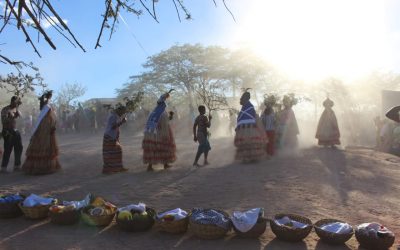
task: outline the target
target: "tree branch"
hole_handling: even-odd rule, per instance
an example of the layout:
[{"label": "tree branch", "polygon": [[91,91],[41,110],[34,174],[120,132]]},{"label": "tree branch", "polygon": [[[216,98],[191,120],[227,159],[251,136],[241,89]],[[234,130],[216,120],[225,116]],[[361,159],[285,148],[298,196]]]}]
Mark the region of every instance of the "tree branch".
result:
[{"label": "tree branch", "polygon": [[97,47],[101,47],[100,42],[99,44],[105,24],[108,18],[108,14],[111,7],[112,0],[106,0],[107,2],[107,6],[104,16],[103,20],[99,34],[99,36],[98,36],[96,44],[95,49],[97,49]]}]

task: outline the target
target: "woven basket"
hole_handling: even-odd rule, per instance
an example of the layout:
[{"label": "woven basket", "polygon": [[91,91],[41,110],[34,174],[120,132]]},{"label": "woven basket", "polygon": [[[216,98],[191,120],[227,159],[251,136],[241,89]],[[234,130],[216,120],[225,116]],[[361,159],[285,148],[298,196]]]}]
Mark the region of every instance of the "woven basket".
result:
[{"label": "woven basket", "polygon": [[233,224],[233,228],[236,234],[241,237],[246,238],[257,238],[259,237],[265,232],[268,220],[266,218],[260,217],[257,222],[250,230],[246,232],[243,232],[239,231]]},{"label": "woven basket", "polygon": [[352,228],[351,232],[347,233],[335,233],[326,231],[320,228],[324,225],[337,222],[344,223],[343,221],[334,219],[323,219],[321,220],[320,220],[314,224],[314,228],[316,233],[320,238],[320,239],[326,243],[331,244],[343,244],[349,240],[353,235],[354,234],[354,230]]},{"label": "woven basket", "polygon": [[0,204],[0,218],[14,218],[19,216],[23,214],[18,204],[20,202],[13,202],[11,203],[4,203]]},{"label": "woven basket", "polygon": [[374,250],[385,250],[390,248],[394,243],[395,239],[394,235],[382,238],[378,238],[370,237],[369,236],[362,233],[356,229],[355,231],[355,235],[357,240],[362,248]]},{"label": "woven basket", "polygon": [[146,207],[146,211],[148,215],[149,216],[145,219],[142,218],[138,219],[135,218],[131,220],[124,220],[118,219],[118,211],[116,218],[116,222],[119,228],[120,228],[125,231],[134,232],[146,231],[150,229],[151,229],[154,224],[155,220],[154,218],[155,218],[156,213],[154,209],[149,207]]},{"label": "woven basket", "polygon": [[[15,201],[17,202],[5,203],[1,203],[0,206],[0,218],[14,218],[22,215],[23,213],[19,206],[20,201]],[[26,197],[26,196],[21,194],[20,195],[24,200]]]},{"label": "woven basket", "polygon": [[83,208],[85,209],[81,210],[81,217],[85,224],[89,225],[90,226],[98,226],[96,227],[108,226],[112,221],[116,213],[116,209],[113,210],[111,214],[98,216],[93,216],[87,213],[88,208]]},{"label": "woven basket", "polygon": [[[175,234],[185,233],[187,231],[189,222],[189,218],[190,214],[189,214],[184,218],[179,220],[169,221],[165,221],[161,219],[156,219],[155,222],[155,227],[160,231]],[[164,212],[160,212],[160,214],[164,213],[165,211]]]},{"label": "woven basket", "polygon": [[[291,214],[278,214],[276,215],[275,215],[274,219],[270,221],[270,226],[273,232],[277,237],[279,239],[285,241],[294,242],[301,241],[306,237],[308,236],[312,229],[313,228],[311,220],[305,217],[299,215]],[[308,225],[307,227],[303,228],[292,228],[284,226],[278,225],[275,221],[276,219],[280,219],[286,216],[288,217],[292,220],[294,220]]]},{"label": "woven basket", "polygon": [[80,213],[79,210],[70,210],[72,211],[67,211],[59,213],[55,212],[49,211],[49,216],[51,220],[52,223],[62,225],[71,225],[76,223],[79,221],[79,217]]},{"label": "woven basket", "polygon": [[[200,224],[190,219],[189,220],[189,228],[192,233],[196,236],[202,239],[217,239],[222,238],[228,233],[230,229],[225,229],[216,225],[206,224]],[[219,210],[213,209],[225,215],[226,218],[229,218],[229,216],[226,212]]]},{"label": "woven basket", "polygon": [[20,208],[24,214],[26,218],[33,219],[42,219],[48,217],[49,209],[53,204],[45,205],[40,205],[32,207],[23,207],[22,202],[18,204]]}]

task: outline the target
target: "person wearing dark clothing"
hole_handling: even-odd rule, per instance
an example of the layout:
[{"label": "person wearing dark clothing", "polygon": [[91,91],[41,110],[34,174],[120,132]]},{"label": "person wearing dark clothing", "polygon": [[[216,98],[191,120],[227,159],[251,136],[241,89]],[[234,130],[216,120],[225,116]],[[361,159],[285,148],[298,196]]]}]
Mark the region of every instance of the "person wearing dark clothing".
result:
[{"label": "person wearing dark clothing", "polygon": [[14,171],[20,171],[21,159],[23,148],[20,132],[17,129],[16,119],[22,115],[18,110],[19,105],[21,105],[21,101],[19,97],[13,95],[10,105],[4,107],[1,111],[2,130],[2,134],[4,141],[4,150],[1,167],[1,173],[7,173],[7,168],[12,151],[14,150]]}]

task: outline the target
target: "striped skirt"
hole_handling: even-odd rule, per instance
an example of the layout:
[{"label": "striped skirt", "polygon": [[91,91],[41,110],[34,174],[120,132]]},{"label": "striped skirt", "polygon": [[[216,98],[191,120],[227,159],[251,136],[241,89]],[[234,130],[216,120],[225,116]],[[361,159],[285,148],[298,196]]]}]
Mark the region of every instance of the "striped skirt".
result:
[{"label": "striped skirt", "polygon": [[103,173],[111,173],[120,172],[124,170],[122,162],[122,148],[120,144],[118,139],[113,139],[109,136],[105,135],[103,139]]}]

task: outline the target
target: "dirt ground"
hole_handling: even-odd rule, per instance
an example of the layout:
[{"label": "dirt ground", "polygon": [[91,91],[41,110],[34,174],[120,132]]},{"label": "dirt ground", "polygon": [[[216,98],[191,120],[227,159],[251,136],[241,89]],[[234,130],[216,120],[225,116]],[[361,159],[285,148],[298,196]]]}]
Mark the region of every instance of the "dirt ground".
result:
[{"label": "dirt ground", "polygon": [[[368,148],[352,147],[337,150],[313,147],[300,150],[297,154],[288,156],[282,155],[254,164],[242,164],[233,162],[234,150],[231,138],[212,138],[211,165],[196,169],[191,166],[197,145],[188,139],[177,138],[178,160],[171,169],[163,170],[161,166],[156,166],[156,171],[151,173],[145,171],[145,167],[141,162],[141,135],[122,134],[125,167],[129,168],[129,172],[106,176],[101,174],[102,162],[101,148],[102,142],[102,134],[94,135],[59,135],[61,171],[53,175],[39,176],[27,176],[21,173],[13,173],[6,175],[0,175],[0,192],[15,192],[49,194],[64,200],[81,200],[89,192],[102,196],[119,206],[142,202],[159,210],[170,209],[178,207],[185,208],[202,207],[223,209],[230,213],[236,210],[243,210],[255,207],[264,207],[266,217],[272,218],[274,214],[285,212],[301,214],[310,218],[313,222],[325,218],[335,218],[345,220],[354,226],[361,223],[375,221],[386,225],[400,237],[400,169],[400,158],[387,154],[376,152]],[[354,236],[345,246],[331,247],[320,242],[314,231],[302,243],[287,243],[277,240],[269,227],[260,239],[238,239],[232,231],[222,240],[200,240],[188,233],[181,235],[170,235],[153,230],[142,233],[129,233],[121,231],[113,224],[106,228],[92,228],[81,223],[71,226],[62,226],[52,225],[48,220],[35,221],[22,218],[0,220],[0,249],[192,249],[339,249],[358,249],[358,244]]]}]

